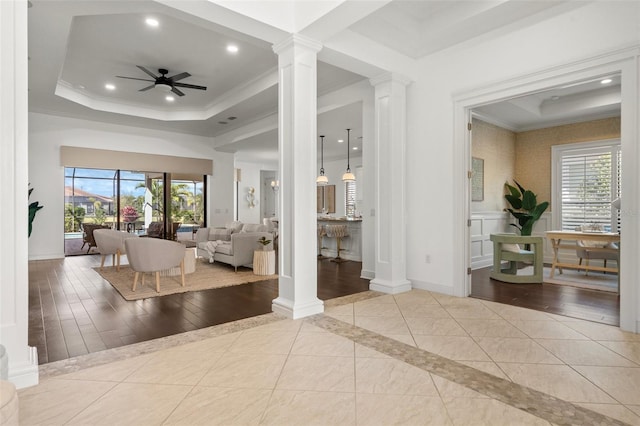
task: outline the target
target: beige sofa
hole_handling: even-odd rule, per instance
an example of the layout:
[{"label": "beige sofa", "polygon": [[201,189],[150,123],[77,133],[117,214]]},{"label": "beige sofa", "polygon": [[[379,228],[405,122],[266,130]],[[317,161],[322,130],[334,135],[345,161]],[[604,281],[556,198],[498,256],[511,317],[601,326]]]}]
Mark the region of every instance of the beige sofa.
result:
[{"label": "beige sofa", "polygon": [[209,258],[209,253],[205,248],[208,241],[217,241],[218,245],[215,249],[214,260],[232,265],[237,272],[238,266],[252,266],[254,251],[264,247],[257,241],[263,237],[272,242],[267,245],[266,249],[269,250],[273,249],[273,233],[267,231],[267,226],[260,224],[244,224],[240,222],[228,222],[225,227],[207,228],[199,228],[196,234],[197,255],[200,257]]}]

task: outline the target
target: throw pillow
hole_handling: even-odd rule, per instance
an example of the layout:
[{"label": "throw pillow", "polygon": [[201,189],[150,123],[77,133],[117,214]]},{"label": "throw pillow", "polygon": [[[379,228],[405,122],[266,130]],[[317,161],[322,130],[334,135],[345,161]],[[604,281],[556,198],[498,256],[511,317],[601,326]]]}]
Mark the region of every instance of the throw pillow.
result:
[{"label": "throw pillow", "polygon": [[230,241],[231,239],[231,235],[233,231],[232,229],[220,228],[211,228],[209,232],[209,235],[208,240],[213,241],[221,240],[222,241]]},{"label": "throw pillow", "polygon": [[513,244],[503,243],[502,246],[502,250],[505,251],[519,253],[521,250],[519,245],[517,244]]},{"label": "throw pillow", "polygon": [[245,224],[243,227],[241,232],[245,233],[250,232],[266,232],[268,228],[264,225],[260,224]]},{"label": "throw pillow", "polygon": [[232,221],[234,222],[229,222],[225,224],[225,228],[230,229],[232,233],[233,232],[239,232],[241,231],[243,227],[243,223],[239,221]]}]

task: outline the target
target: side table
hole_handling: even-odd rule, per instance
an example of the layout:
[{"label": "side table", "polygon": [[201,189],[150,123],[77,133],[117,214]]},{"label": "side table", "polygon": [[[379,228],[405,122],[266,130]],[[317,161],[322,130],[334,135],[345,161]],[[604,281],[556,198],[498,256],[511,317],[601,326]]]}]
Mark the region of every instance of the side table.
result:
[{"label": "side table", "polygon": [[[184,267],[184,273],[189,274],[195,272],[196,266],[196,248],[185,248]],[[178,266],[160,272],[160,276],[178,276],[181,274],[180,267]]]},{"label": "side table", "polygon": [[273,250],[266,251],[262,250],[255,250],[253,260],[253,273],[256,275],[271,275],[275,274],[275,251]]}]

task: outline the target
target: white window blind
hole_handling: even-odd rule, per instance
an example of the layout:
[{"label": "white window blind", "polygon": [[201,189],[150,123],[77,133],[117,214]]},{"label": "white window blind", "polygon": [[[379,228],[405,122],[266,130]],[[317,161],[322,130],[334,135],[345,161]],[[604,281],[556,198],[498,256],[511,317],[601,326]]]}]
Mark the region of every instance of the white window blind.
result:
[{"label": "white window blind", "polygon": [[356,204],[356,182],[345,182],[345,209],[346,215],[351,217],[355,216]]},{"label": "white window blind", "polygon": [[574,230],[579,226],[585,224],[600,224],[607,230],[619,230],[619,215],[617,210],[611,206],[611,201],[620,196],[621,158],[620,143],[616,142],[595,146],[591,144],[587,147],[558,149],[559,174],[556,180],[557,190],[559,194],[561,230]]}]

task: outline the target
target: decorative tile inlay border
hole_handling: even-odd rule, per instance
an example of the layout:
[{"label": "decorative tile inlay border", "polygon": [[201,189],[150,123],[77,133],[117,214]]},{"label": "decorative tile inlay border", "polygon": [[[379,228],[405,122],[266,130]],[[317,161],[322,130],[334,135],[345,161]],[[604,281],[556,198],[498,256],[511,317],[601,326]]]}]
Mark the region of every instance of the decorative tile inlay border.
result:
[{"label": "decorative tile inlay border", "polygon": [[306,318],[307,322],[362,345],[453,382],[557,425],[629,425],[620,421],[541,392],[492,375],[449,359],[378,334],[324,315],[320,314]]},{"label": "decorative tile inlay border", "polygon": [[45,364],[39,365],[39,376],[41,380],[105,364],[171,348],[181,345],[236,332],[284,320],[286,317],[274,313],[270,313],[254,317],[248,318],[205,328],[124,346]]},{"label": "decorative tile inlay border", "polygon": [[[245,330],[286,319],[286,317],[273,313],[256,316],[232,322],[142,342],[92,353],[54,362],[39,365],[39,376],[41,380],[113,362],[170,348],[184,344]],[[333,307],[370,299],[384,295],[384,293],[373,291],[362,292],[324,301],[325,307]]]},{"label": "decorative tile inlay border", "polygon": [[353,294],[331,299],[324,301],[324,307],[327,308],[335,307],[343,305],[355,303],[386,295],[386,294],[381,292],[368,290],[363,292]]}]

